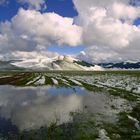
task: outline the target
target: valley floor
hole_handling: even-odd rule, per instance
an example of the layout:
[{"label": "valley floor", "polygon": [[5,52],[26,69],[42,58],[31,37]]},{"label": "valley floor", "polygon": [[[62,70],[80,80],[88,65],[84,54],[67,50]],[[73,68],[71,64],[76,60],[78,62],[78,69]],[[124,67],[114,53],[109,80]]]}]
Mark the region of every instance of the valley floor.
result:
[{"label": "valley floor", "polygon": [[[104,71],[100,72],[96,71],[49,71],[47,72],[12,72],[0,73],[0,90],[5,89],[2,91],[0,91],[0,97],[2,98],[0,101],[0,118],[9,119],[11,123],[17,126],[19,125],[18,132],[14,133],[10,132],[7,134],[2,133],[2,128],[0,128],[0,135],[1,139],[20,140],[47,140],[106,140],[140,140],[140,71]],[[68,111],[68,108],[62,112],[62,118],[56,117],[55,121],[49,120],[51,122],[49,124],[44,122],[44,126],[40,125],[36,125],[39,126],[34,128],[26,125],[27,119],[25,122],[23,128],[22,122],[17,122],[17,120],[9,115],[9,117],[5,117],[5,114],[3,115],[2,109],[5,109],[7,105],[7,102],[12,102],[11,97],[16,94],[17,98],[16,102],[18,103],[23,100],[18,97],[20,92],[27,92],[28,89],[31,93],[37,91],[38,98],[33,95],[35,94],[29,96],[33,96],[31,100],[28,109],[34,103],[36,108],[31,109],[33,110],[28,110],[23,107],[22,108],[27,114],[39,107],[40,110],[43,110],[42,106],[49,107],[47,111],[53,106],[53,108],[58,108],[51,105],[46,105],[46,100],[39,97],[42,96],[52,102],[52,100],[59,101],[58,107],[62,102],[63,106],[57,109],[60,114],[60,108],[67,106],[69,102],[64,102],[72,98],[69,109],[73,105],[79,106],[74,110]],[[69,113],[70,119],[63,118],[65,113]],[[42,117],[43,114],[39,112],[38,114],[46,121],[48,116]],[[16,108],[14,104],[10,112],[15,110]],[[35,118],[31,117],[30,120],[34,123]],[[46,91],[50,91],[49,97]],[[18,121],[22,118],[18,116]],[[63,99],[60,103],[60,98]],[[77,100],[79,104],[77,105],[76,102]],[[66,93],[67,97],[64,97]],[[26,104],[24,98],[24,104]],[[82,107],[80,106],[82,101]],[[48,112],[52,114],[52,111]],[[51,94],[56,95],[55,97]],[[2,93],[5,91],[7,93]],[[60,120],[64,120],[61,122]]]}]

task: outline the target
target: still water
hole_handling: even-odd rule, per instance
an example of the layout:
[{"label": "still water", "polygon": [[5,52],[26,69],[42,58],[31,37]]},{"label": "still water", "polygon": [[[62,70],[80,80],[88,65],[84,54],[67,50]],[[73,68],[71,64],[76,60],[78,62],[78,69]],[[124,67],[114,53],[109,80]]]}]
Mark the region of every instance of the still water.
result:
[{"label": "still water", "polygon": [[111,108],[112,104],[116,105],[117,109],[122,108],[122,104],[124,104],[124,101],[118,98],[115,99],[115,98],[103,93],[96,93],[90,92],[80,87],[66,88],[48,87],[50,86],[40,87],[17,87],[6,85],[2,86],[0,86],[0,133],[4,133],[9,131],[13,131],[14,132],[18,130],[22,131],[23,130],[37,129],[43,126],[48,126],[53,122],[57,120],[59,124],[65,123],[71,121],[72,121],[72,119],[70,115],[71,112],[81,111],[85,111],[85,107],[86,108],[86,112],[91,113],[95,115],[99,114],[103,114],[103,118],[106,119],[113,118],[115,113],[117,113],[117,110],[112,110]]}]

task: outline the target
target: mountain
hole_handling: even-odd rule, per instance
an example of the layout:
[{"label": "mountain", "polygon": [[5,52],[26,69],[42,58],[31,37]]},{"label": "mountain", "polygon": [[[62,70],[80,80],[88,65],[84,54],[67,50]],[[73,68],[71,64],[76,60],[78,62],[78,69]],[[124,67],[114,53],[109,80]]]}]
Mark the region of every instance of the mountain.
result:
[{"label": "mountain", "polygon": [[100,71],[110,69],[140,69],[140,62],[136,62],[130,61],[114,63],[105,63],[93,64],[83,61],[74,58],[70,56],[59,56],[55,58],[39,58],[33,59],[19,60],[1,61],[0,62],[0,71],[5,71],[5,70],[9,71],[24,70],[31,70],[36,71],[43,70],[41,71],[50,70],[73,70],[90,71]]},{"label": "mountain", "polygon": [[137,62],[133,61],[125,61],[125,62],[111,63],[99,63],[98,65],[106,69],[140,69],[140,62],[135,61]]},{"label": "mountain", "polygon": [[11,64],[11,61],[0,61],[0,71],[8,71],[9,70],[13,71],[18,70],[22,70],[22,68],[20,68]]},{"label": "mountain", "polygon": [[17,62],[12,62],[11,64],[17,67],[26,69],[31,70],[81,70],[85,71],[92,70],[103,70],[103,68],[101,66],[89,64],[89,63],[82,61],[79,60],[69,56],[60,56],[56,58],[51,59],[53,58],[45,58],[35,59],[25,60]]}]

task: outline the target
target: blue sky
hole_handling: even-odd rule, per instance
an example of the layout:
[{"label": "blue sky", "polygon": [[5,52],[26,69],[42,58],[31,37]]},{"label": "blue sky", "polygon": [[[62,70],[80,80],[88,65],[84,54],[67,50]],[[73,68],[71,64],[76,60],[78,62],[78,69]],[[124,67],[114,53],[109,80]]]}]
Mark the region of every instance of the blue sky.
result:
[{"label": "blue sky", "polygon": [[[73,0],[46,0],[47,8],[44,12],[53,12],[57,13],[62,16],[67,17],[73,17],[78,15],[78,14],[75,8],[74,9],[74,5],[72,1]],[[13,0],[8,3],[10,4],[6,4],[0,5],[0,21],[10,20],[13,16],[17,14],[19,8],[22,7],[26,9],[27,9],[27,6],[24,4],[25,5],[21,4],[20,4],[16,1],[18,0]],[[137,19],[136,19],[134,23],[135,25],[139,25],[140,23],[140,18],[139,18]]]},{"label": "blue sky", "polygon": [[[96,18],[96,12],[98,13],[98,12],[102,6],[102,4],[99,6],[97,3],[102,0],[93,0],[93,3],[90,5],[87,3],[92,1],[88,0],[77,0],[74,7],[74,5],[73,0],[41,0],[46,2],[47,8],[45,9],[46,10],[42,9],[38,12],[43,13],[53,12],[56,13],[62,17],[69,17],[73,20],[73,17],[79,16],[80,18],[81,14],[85,19],[82,19],[83,24],[87,19],[90,24],[89,23],[89,27],[82,27],[82,25],[75,25],[85,29],[86,31],[84,35],[84,40],[83,37],[81,43],[80,43],[76,46],[75,47],[63,45],[61,47],[56,45],[51,44],[51,46],[47,46],[47,50],[53,52],[57,52],[60,54],[70,54],[75,55],[79,54],[83,50],[89,53],[88,59],[93,57],[97,55],[97,57],[99,56],[108,58],[109,54],[111,58],[111,56],[108,52],[108,50],[115,56],[114,54],[118,53],[118,57],[120,60],[122,56],[119,58],[119,55],[123,55],[125,53],[127,60],[133,50],[129,44],[131,45],[131,41],[132,42],[138,46],[133,40],[136,41],[140,39],[137,39],[138,35],[136,35],[135,31],[133,33],[133,29],[129,29],[131,30],[127,32],[127,25],[120,25],[116,22],[115,24],[116,19],[119,20],[122,18],[115,17],[114,23],[107,22],[105,21],[109,21],[109,17],[106,17],[106,20],[103,20],[103,23],[101,23],[102,29],[98,30],[100,28],[96,27],[97,26],[96,21],[95,22],[89,19],[93,16]],[[8,4],[0,4],[0,22],[10,21],[18,12],[21,7],[25,10],[29,8],[29,5],[24,3],[25,4],[17,2],[20,0],[4,0],[9,1]],[[118,9],[112,14],[114,14],[119,13],[123,18],[125,15],[124,22],[125,23],[129,25],[129,23],[127,20],[130,14],[130,20],[131,20],[130,24],[133,23],[130,27],[131,28],[133,28],[133,25],[136,25],[137,29],[137,31],[139,30],[140,20],[140,16],[135,19],[133,19],[133,15],[135,18],[135,15],[128,13],[124,10],[124,14],[121,9]],[[140,6],[140,0],[131,0],[130,4],[125,5],[126,3],[122,0],[122,5],[116,5],[120,7],[124,6],[128,12],[133,9],[129,7],[130,5],[134,7],[135,8]],[[113,28],[112,25],[115,25],[118,24],[117,27],[119,27],[120,31],[118,29],[118,33],[115,33],[116,31],[114,26],[113,32],[108,32],[106,28],[104,28],[104,25],[110,28]],[[90,15],[90,14],[87,9],[93,9],[91,8],[97,5],[96,9],[97,8],[95,13],[91,13],[94,15]],[[107,5],[105,6],[109,6],[109,1],[105,0],[102,2],[107,1]],[[134,34],[136,39],[131,39],[131,35],[133,38]],[[133,56],[136,56],[135,53],[139,52],[137,51],[136,50]],[[125,51],[125,47],[131,48],[126,50]],[[118,0],[114,0],[114,3],[118,2]],[[76,10],[76,5],[80,9]],[[117,37],[118,41],[113,41]],[[112,15],[111,19],[112,18],[117,15]],[[129,33],[132,31],[132,32],[129,38]],[[100,15],[99,13],[99,17],[99,18],[103,18]],[[87,14],[83,15],[84,11]],[[105,37],[104,33],[108,35]],[[107,49],[109,45],[110,49]],[[125,27],[123,31],[123,26]],[[106,51],[107,53],[105,57],[105,55]],[[21,0],[22,1],[27,1],[25,0]],[[84,45],[79,45],[79,44],[83,44]],[[121,11],[117,13],[117,11]],[[87,15],[87,17],[83,16]],[[64,42],[64,44],[68,44],[66,43]],[[116,46],[115,50],[114,46]],[[128,51],[129,49],[129,53],[128,55]],[[126,32],[126,34],[123,33]],[[101,13],[102,14],[103,10]],[[112,11],[107,11],[110,12]]]},{"label": "blue sky", "polygon": [[69,17],[73,17],[78,15],[78,14],[74,7],[72,0],[46,0],[46,2],[48,6],[47,10],[45,11],[49,12],[53,12],[57,13],[62,16]]},{"label": "blue sky", "polygon": [[134,21],[134,25],[138,26],[139,24],[140,26],[140,18],[138,18]]},{"label": "blue sky", "polygon": [[[53,12],[57,13],[62,16],[67,17],[73,17],[78,15],[78,14],[74,7],[72,0],[46,0],[47,8],[44,12]],[[27,9],[27,7],[24,3],[24,5],[18,3],[17,0],[10,0],[9,4],[6,4],[0,5],[0,21],[10,20],[13,16],[17,14],[19,8],[22,7],[26,9]]]},{"label": "blue sky", "polygon": [[[47,9],[40,12],[54,12],[64,17],[74,17],[78,15],[78,14],[75,8],[74,9],[74,5],[72,1],[73,0],[46,0]],[[8,4],[0,5],[0,22],[2,21],[11,20],[11,18],[17,14],[19,8],[22,7],[26,9],[27,9],[27,5],[23,5],[17,2],[17,0],[13,0]],[[48,50],[53,52],[57,52],[61,54],[77,54],[84,49],[84,46],[77,46],[76,48],[72,48],[68,46],[64,46],[64,48],[56,46],[52,46],[48,48]]]},{"label": "blue sky", "polygon": [[68,55],[69,53],[70,55],[77,54],[78,56],[79,52],[83,51],[85,47],[81,45],[80,46],[74,47],[73,48],[69,46],[61,46],[63,47],[54,46],[49,48],[49,51],[53,52],[57,52],[62,55],[64,54]]}]

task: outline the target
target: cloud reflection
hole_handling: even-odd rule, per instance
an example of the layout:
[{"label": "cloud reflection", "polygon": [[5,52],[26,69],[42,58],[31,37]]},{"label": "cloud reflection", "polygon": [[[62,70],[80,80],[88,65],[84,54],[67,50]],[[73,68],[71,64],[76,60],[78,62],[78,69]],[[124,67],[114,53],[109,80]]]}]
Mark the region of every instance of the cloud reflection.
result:
[{"label": "cloud reflection", "polygon": [[35,129],[45,125],[49,125],[49,124],[57,119],[59,119],[59,123],[61,123],[68,122],[71,118],[69,114],[71,112],[78,110],[83,107],[82,106],[82,97],[79,96],[75,94],[53,94],[49,93],[49,89],[47,88],[17,88],[10,86],[1,86],[0,89],[0,116],[7,119],[12,119],[10,120],[14,123],[13,124],[17,125],[20,130],[27,129]]}]

